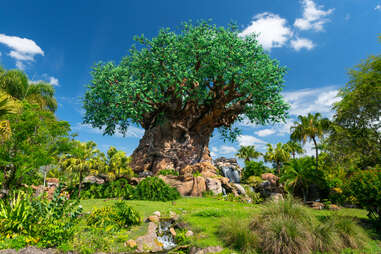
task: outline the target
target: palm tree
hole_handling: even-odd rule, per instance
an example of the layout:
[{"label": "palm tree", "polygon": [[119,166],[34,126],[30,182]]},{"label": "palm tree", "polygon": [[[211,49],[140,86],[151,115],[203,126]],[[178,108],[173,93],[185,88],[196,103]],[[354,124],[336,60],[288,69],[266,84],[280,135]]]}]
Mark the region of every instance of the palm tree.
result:
[{"label": "palm tree", "polygon": [[73,143],[73,148],[70,154],[65,155],[60,159],[60,164],[63,169],[75,174],[79,174],[79,182],[78,197],[80,197],[82,181],[83,179],[83,175],[89,172],[95,167],[96,159],[99,151],[96,147],[96,143],[92,141],[86,142],[82,142],[74,140]]},{"label": "palm tree", "polygon": [[267,151],[265,155],[264,156],[265,162],[272,162],[276,167],[278,175],[280,175],[280,169],[282,164],[286,162],[290,159],[290,154],[287,145],[279,142],[274,148],[271,144],[267,144]]},{"label": "palm tree", "polygon": [[9,95],[4,92],[0,90],[0,140],[4,140],[8,139],[11,134],[11,129],[9,121],[6,118],[7,115],[17,113],[19,107],[18,103],[13,100]]},{"label": "palm tree", "polygon": [[286,190],[295,194],[296,191],[301,190],[303,197],[305,203],[308,195],[309,186],[314,178],[310,174],[311,170],[313,166],[313,161],[310,156],[297,159],[293,159],[289,162],[285,164],[284,172],[281,178],[280,177],[280,182],[285,183],[285,188]]},{"label": "palm tree", "polygon": [[237,154],[236,155],[237,157],[245,160],[245,163],[250,161],[250,159],[256,159],[263,155],[259,152],[255,150],[255,146],[241,146]]},{"label": "palm tree", "polygon": [[298,154],[303,154],[305,151],[302,147],[300,143],[299,143],[291,140],[286,143],[286,144],[289,151],[292,155],[293,159],[295,159],[295,155]]},{"label": "palm tree", "polygon": [[12,97],[18,100],[25,100],[31,103],[34,103],[39,105],[41,109],[48,110],[54,113],[57,108],[57,103],[54,96],[55,91],[52,85],[44,82],[40,82],[34,83],[29,82],[27,77],[23,71],[17,70],[12,70],[6,71],[1,68],[0,71],[0,89]]},{"label": "palm tree", "polygon": [[295,121],[293,126],[291,128],[291,140],[300,141],[305,144],[307,140],[312,140],[314,144],[316,152],[316,169],[318,169],[318,148],[317,139],[323,138],[324,133],[328,130],[329,124],[329,120],[326,118],[321,118],[321,114],[317,113],[313,114],[310,113],[306,116],[298,115],[299,122]]}]

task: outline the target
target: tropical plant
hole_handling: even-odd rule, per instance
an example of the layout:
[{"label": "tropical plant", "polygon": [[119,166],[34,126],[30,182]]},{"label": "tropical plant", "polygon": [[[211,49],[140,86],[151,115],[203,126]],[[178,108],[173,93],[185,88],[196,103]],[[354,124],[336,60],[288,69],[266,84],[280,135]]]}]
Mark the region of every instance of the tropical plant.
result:
[{"label": "tropical plant", "polygon": [[299,143],[291,140],[286,143],[288,149],[291,154],[293,159],[295,159],[296,154],[303,154],[305,151],[302,147],[300,143]]},{"label": "tropical plant", "polygon": [[270,162],[274,164],[272,165],[275,165],[278,175],[282,174],[281,173],[281,166],[290,159],[290,154],[288,150],[288,146],[279,142],[279,144],[278,142],[274,148],[271,144],[267,144],[267,150],[265,155],[264,156],[265,162]]},{"label": "tropical plant", "polygon": [[0,89],[15,99],[22,101],[22,100],[26,100],[30,103],[34,103],[39,105],[41,109],[48,110],[54,113],[57,108],[57,103],[54,97],[55,90],[52,85],[41,81],[42,82],[33,83],[29,81],[25,73],[19,70],[10,70],[6,71],[2,68],[2,73],[0,76]]},{"label": "tropical plant", "polygon": [[107,152],[108,162],[108,172],[110,172],[114,177],[119,177],[123,176],[129,178],[133,176],[133,172],[130,166],[129,165],[130,161],[130,157],[128,157],[124,151],[119,151],[114,147],[111,146]]},{"label": "tropical plant", "polygon": [[99,154],[99,150],[96,147],[96,143],[92,141],[86,142],[82,142],[73,140],[73,147],[69,153],[62,156],[60,160],[60,164],[64,171],[65,170],[78,175],[78,181],[79,179],[78,188],[78,197],[80,197],[81,193],[82,182],[85,174],[89,173],[92,169],[98,165],[97,155]]},{"label": "tropical plant", "polygon": [[270,58],[257,41],[255,35],[245,37],[239,36],[240,31],[237,25],[232,25],[227,28],[215,26],[206,22],[200,22],[195,25],[188,23],[184,23],[180,32],[176,33],[167,29],[161,29],[157,36],[150,40],[142,36],[134,39],[143,45],[132,48],[118,66],[113,63],[99,63],[93,68],[91,81],[84,99],[85,116],[83,121],[97,128],[103,128],[105,134],[113,135],[118,127],[120,133],[125,133],[131,123],[140,126],[145,130],[144,138],[132,155],[131,166],[136,172],[149,168],[155,173],[161,170],[164,163],[170,157],[173,164],[180,168],[186,165],[197,163],[210,156],[205,151],[214,129],[218,128],[224,138],[235,139],[239,133],[237,128],[232,127],[233,123],[246,117],[250,122],[261,123],[284,121],[288,107],[281,95],[283,79],[286,69],[280,66],[277,61]]},{"label": "tropical plant", "polygon": [[242,180],[243,182],[247,181],[250,176],[261,176],[263,173],[268,172],[270,171],[268,167],[266,167],[262,161],[258,162],[254,161],[250,161],[246,163],[242,173]]},{"label": "tropical plant", "polygon": [[176,189],[171,187],[168,185],[161,179],[157,177],[148,177],[139,182],[139,183],[136,187],[134,195],[135,199],[145,200],[158,201],[166,201],[175,200],[181,197],[179,193]]},{"label": "tropical plant", "polygon": [[14,100],[7,94],[4,91],[0,90],[0,142],[1,144],[2,140],[8,139],[11,134],[11,129],[9,120],[6,119],[6,115],[13,114],[17,113],[21,105]]},{"label": "tropical plant", "polygon": [[295,121],[293,126],[290,128],[291,132],[291,140],[300,141],[304,144],[309,140],[313,141],[316,153],[316,169],[318,169],[318,154],[319,156],[318,149],[318,142],[317,144],[318,139],[322,139],[324,135],[328,130],[330,123],[327,118],[322,118],[320,113],[313,114],[309,113],[307,116],[303,116],[299,115],[298,118],[299,122]]},{"label": "tropical plant", "polygon": [[237,157],[245,160],[245,163],[250,162],[250,159],[256,159],[263,155],[260,152],[256,151],[254,146],[240,146],[240,148],[237,154],[236,155]]}]

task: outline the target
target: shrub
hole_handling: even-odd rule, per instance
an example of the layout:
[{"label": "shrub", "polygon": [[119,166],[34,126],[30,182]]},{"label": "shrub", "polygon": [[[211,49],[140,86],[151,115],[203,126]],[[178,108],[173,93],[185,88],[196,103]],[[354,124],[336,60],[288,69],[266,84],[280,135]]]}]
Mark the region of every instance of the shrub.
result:
[{"label": "shrub", "polygon": [[249,161],[245,163],[245,166],[242,175],[242,181],[245,182],[246,182],[249,177],[252,176],[259,176],[264,173],[269,171],[269,170],[264,164],[261,160],[261,162],[253,161]]},{"label": "shrub", "polygon": [[179,172],[173,169],[162,169],[164,170],[160,170],[158,174],[158,175],[162,175],[165,176],[170,175],[179,176]]},{"label": "shrub", "polygon": [[368,210],[368,214],[369,218],[381,224],[381,168],[374,168],[376,169],[365,170],[356,172],[350,179],[349,183],[345,187],[345,192],[347,196],[353,196],[360,205],[362,207]]},{"label": "shrub", "polygon": [[134,197],[136,199],[144,200],[159,201],[166,201],[175,200],[179,198],[180,196],[179,192],[174,188],[173,188],[168,185],[161,179],[157,177],[148,177],[144,179],[136,186]]},{"label": "shrub", "polygon": [[261,177],[257,176],[250,176],[246,181],[246,183],[250,185],[251,186],[256,189],[259,188],[260,184],[264,181],[263,180]]},{"label": "shrub", "polygon": [[126,202],[116,202],[113,206],[96,209],[88,216],[87,221],[87,225],[106,229],[106,231],[117,231],[123,228],[131,226],[140,224],[142,220],[138,212],[134,209],[126,204]]},{"label": "shrub", "polygon": [[203,210],[198,212],[194,214],[193,215],[193,216],[202,217],[221,217],[226,216],[226,214],[224,210],[216,209],[205,209]]}]

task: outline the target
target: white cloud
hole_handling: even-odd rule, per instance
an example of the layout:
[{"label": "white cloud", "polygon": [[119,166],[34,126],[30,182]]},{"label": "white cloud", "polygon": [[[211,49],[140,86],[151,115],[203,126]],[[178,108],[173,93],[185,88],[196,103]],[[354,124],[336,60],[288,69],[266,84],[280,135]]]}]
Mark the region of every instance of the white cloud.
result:
[{"label": "white cloud", "polygon": [[[72,127],[72,130],[77,131],[83,131],[89,133],[98,134],[102,134],[103,136],[103,130],[105,129],[94,128],[90,125],[89,124],[85,124],[77,123],[76,125]],[[144,134],[144,129],[133,126],[129,126],[127,132],[124,137],[142,138]],[[113,136],[121,138],[124,135],[116,130],[115,134]]]},{"label": "white cloud", "polygon": [[323,25],[329,21],[330,20],[326,17],[328,16],[335,10],[333,9],[323,10],[323,6],[317,6],[313,0],[304,0],[302,1],[303,7],[303,17],[295,20],[294,25],[297,28],[301,30],[309,30],[322,31],[323,29]]},{"label": "white cloud", "polygon": [[260,146],[266,144],[266,142],[253,136],[247,135],[241,135],[237,137],[238,142],[240,146],[244,146],[255,145]]},{"label": "white cloud", "polygon": [[290,111],[290,115],[298,116],[299,115],[305,115],[311,113],[319,112],[326,115],[331,116],[332,114],[331,108],[333,103],[337,102],[341,99],[336,96],[338,92],[337,88],[330,86],[327,87],[311,89],[304,89],[291,92],[284,92],[283,95],[285,99],[291,106]]},{"label": "white cloud", "polygon": [[271,129],[264,129],[262,130],[256,131],[255,134],[261,137],[263,137],[271,135],[275,133],[275,130]]},{"label": "white cloud", "polygon": [[256,15],[250,25],[243,30],[240,34],[240,36],[246,36],[254,33],[258,35],[258,42],[262,45],[265,50],[271,50],[272,48],[281,47],[289,40],[293,33],[291,29],[287,26],[287,20],[283,18],[276,14],[266,12]]},{"label": "white cloud", "polygon": [[49,83],[54,86],[59,86],[59,80],[56,78],[52,76],[49,78]]},{"label": "white cloud", "polygon": [[381,4],[377,4],[374,10],[380,10],[381,12]]},{"label": "white cloud", "polygon": [[315,45],[311,40],[304,38],[297,38],[293,40],[291,40],[291,47],[298,51],[303,48],[310,50],[314,48],[315,46]]},{"label": "white cloud", "polygon": [[1,43],[7,46],[12,49],[9,54],[9,56],[15,59],[16,59],[16,66],[22,70],[25,66],[24,62],[31,61],[33,61],[35,55],[44,55],[44,53],[42,49],[32,40],[15,36],[9,36],[4,34],[0,34],[0,43]]},{"label": "white cloud", "polygon": [[226,145],[223,145],[219,147],[218,148],[214,146],[211,147],[211,151],[210,154],[212,157],[216,157],[230,155],[234,154],[238,151],[237,150],[235,147]]}]

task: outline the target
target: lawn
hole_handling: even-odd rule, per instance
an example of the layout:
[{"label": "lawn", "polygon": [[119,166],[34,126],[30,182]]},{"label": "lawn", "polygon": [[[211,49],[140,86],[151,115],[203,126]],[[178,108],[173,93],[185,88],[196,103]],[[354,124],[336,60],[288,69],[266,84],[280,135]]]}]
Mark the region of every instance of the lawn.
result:
[{"label": "lawn", "polygon": [[[132,200],[127,202],[138,211],[145,219],[155,211],[159,211],[163,214],[169,214],[170,210],[180,215],[184,221],[195,234],[192,243],[198,247],[219,246],[225,246],[218,236],[218,229],[222,221],[232,217],[245,219],[254,216],[262,210],[262,205],[255,205],[218,200],[213,198],[201,198],[185,197],[173,202],[164,202],[144,201]],[[356,218],[360,220],[366,220],[367,214],[366,210],[344,208],[337,211],[321,210],[308,209],[314,216],[329,216],[335,214],[342,216],[348,216]],[[85,212],[89,212],[93,209],[111,205],[117,200],[108,199],[110,200],[93,199],[95,200],[82,200],[81,203]],[[128,238],[134,238],[145,233],[147,224],[132,228],[128,233]],[[369,249],[364,253],[381,253],[381,243],[378,239],[369,243]],[[367,230],[368,233],[375,237],[376,233]],[[226,249],[223,253],[232,253],[232,250]],[[358,253],[356,252],[344,252],[347,253]],[[234,252],[237,253],[236,249]]]}]

